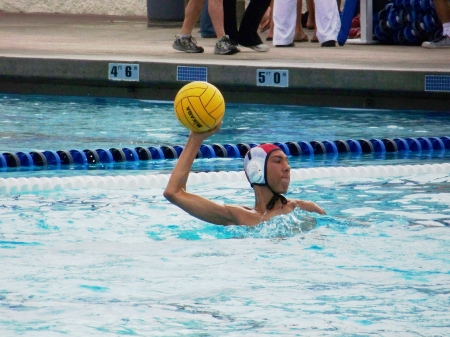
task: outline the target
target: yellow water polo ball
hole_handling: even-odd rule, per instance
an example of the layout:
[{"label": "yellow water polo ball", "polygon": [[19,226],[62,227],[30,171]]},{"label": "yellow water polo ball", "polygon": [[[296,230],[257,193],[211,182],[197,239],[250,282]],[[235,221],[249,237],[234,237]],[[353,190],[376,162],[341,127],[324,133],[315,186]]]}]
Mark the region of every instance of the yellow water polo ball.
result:
[{"label": "yellow water polo ball", "polygon": [[217,126],[223,118],[225,111],[225,101],[220,91],[213,85],[207,82],[195,81],[187,84],[180,89],[175,98],[174,105],[175,114],[180,123],[187,128],[195,132],[205,132]]}]

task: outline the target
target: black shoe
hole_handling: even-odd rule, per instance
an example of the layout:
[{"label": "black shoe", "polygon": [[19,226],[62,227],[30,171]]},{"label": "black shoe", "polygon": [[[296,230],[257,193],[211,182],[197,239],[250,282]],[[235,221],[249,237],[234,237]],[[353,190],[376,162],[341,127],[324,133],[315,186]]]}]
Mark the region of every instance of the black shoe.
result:
[{"label": "black shoe", "polygon": [[321,44],[321,47],[335,47],[336,45],[336,41],[334,40],[328,40],[330,41],[326,41]]},{"label": "black shoe", "polygon": [[294,42],[286,45],[275,45],[275,47],[295,47],[295,43]]}]

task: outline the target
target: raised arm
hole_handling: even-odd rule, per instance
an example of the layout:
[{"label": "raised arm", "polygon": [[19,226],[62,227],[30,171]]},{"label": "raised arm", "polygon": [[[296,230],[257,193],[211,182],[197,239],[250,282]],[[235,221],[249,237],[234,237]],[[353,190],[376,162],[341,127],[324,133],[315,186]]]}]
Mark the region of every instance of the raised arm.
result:
[{"label": "raised arm", "polygon": [[232,206],[221,205],[199,196],[186,191],[186,185],[191,168],[193,162],[203,141],[212,135],[220,129],[221,123],[217,127],[210,131],[201,133],[191,132],[187,142],[174,168],[164,193],[164,197],[171,202],[195,217],[205,221],[220,225],[228,225],[237,224],[236,218],[234,213],[238,210]]}]

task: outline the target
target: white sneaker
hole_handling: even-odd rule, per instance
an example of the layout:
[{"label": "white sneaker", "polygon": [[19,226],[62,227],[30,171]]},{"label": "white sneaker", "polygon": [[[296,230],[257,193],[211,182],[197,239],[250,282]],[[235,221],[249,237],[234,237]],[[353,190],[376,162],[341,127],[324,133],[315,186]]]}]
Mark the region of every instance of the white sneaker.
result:
[{"label": "white sneaker", "polygon": [[427,48],[435,49],[436,48],[450,48],[450,37],[446,35],[444,35],[440,37],[433,41],[427,41],[422,43],[422,47]]},{"label": "white sneaker", "polygon": [[246,46],[249,48],[254,50],[258,52],[268,52],[270,49],[267,45],[263,44],[258,44],[260,45],[250,46]]}]

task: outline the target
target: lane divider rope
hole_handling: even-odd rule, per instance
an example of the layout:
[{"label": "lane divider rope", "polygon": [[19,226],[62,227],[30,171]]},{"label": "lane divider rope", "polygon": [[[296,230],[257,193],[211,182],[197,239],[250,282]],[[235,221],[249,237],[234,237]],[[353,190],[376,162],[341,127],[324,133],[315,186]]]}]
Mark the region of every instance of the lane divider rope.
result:
[{"label": "lane divider rope", "polygon": [[[99,164],[109,164],[121,162],[135,162],[153,160],[177,159],[185,147],[179,145],[171,146],[164,145],[160,147],[112,148],[108,149],[63,150],[55,151],[33,151],[29,153],[23,152],[6,152],[0,153],[0,169],[4,170],[9,167],[30,167],[34,166],[58,168],[68,168],[72,165],[80,165],[85,166]],[[324,154],[353,153],[380,153],[406,151],[420,152],[425,151],[444,151],[450,148],[450,137],[430,137],[382,139],[357,139],[326,141],[274,142],[289,156],[312,156]],[[197,158],[214,158],[219,157],[242,158],[248,150],[259,144],[249,143],[242,143],[238,144],[203,144],[198,151]]]},{"label": "lane divider rope", "polygon": [[[132,190],[158,188],[159,189],[163,188],[167,185],[170,175],[168,174],[159,174],[155,175],[111,176],[94,176],[54,177],[50,178],[46,177],[16,178],[0,178],[0,194],[37,192],[42,191],[73,189],[107,189]],[[316,178],[339,177],[371,177],[371,178],[382,177],[407,176],[421,174],[450,174],[450,163],[444,163],[442,164],[407,165],[366,166],[356,167],[326,167],[291,169],[291,181],[298,181]],[[208,172],[190,173],[188,181],[188,186],[203,184],[235,182],[247,182],[244,171],[222,171],[220,172]]]}]

